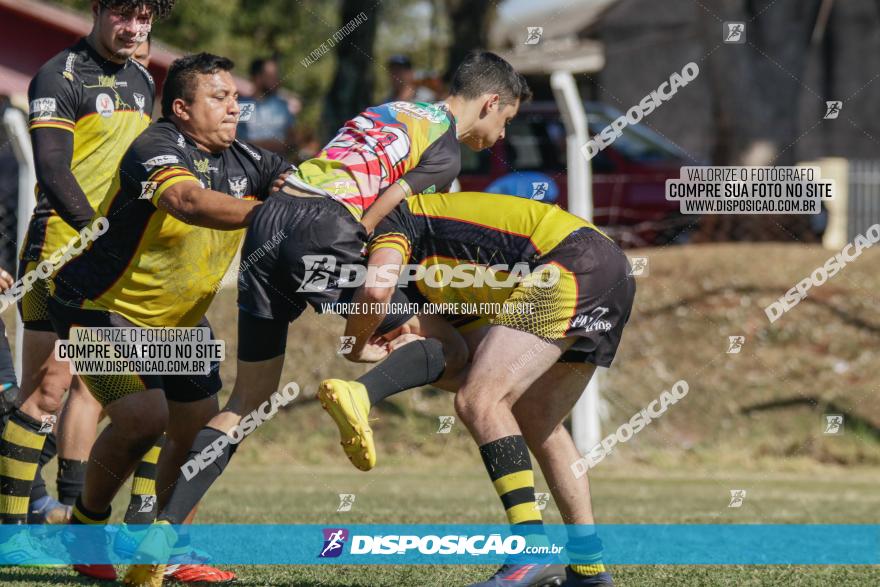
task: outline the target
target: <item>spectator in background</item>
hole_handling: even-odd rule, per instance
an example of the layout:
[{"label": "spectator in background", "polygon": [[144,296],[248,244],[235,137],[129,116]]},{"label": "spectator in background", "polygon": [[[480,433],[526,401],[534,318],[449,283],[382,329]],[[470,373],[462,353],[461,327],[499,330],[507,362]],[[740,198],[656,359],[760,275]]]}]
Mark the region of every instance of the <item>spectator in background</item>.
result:
[{"label": "spectator in background", "polygon": [[[277,94],[280,83],[278,61],[272,57],[268,59],[257,59],[252,62],[250,69],[251,80],[254,86],[254,95],[249,98],[240,98],[240,103],[242,112],[241,121],[238,128],[238,136],[241,141],[245,141],[284,156],[289,152],[294,150],[295,140],[294,132],[295,118],[288,102]],[[252,110],[248,116],[248,109]]]},{"label": "spectator in background", "polygon": [[391,91],[383,103],[398,101],[421,102],[433,102],[437,100],[437,96],[435,92],[428,88],[418,84],[410,58],[404,55],[395,55],[390,58],[387,64],[390,79]]}]

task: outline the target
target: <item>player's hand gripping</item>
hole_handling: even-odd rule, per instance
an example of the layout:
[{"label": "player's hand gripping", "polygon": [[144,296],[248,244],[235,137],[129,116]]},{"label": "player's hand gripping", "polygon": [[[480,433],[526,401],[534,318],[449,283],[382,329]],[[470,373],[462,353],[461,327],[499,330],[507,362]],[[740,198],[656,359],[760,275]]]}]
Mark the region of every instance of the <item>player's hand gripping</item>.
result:
[{"label": "player's hand gripping", "polygon": [[389,345],[382,336],[373,336],[360,350],[354,349],[346,358],[351,361],[362,363],[370,363],[377,362],[385,358],[390,352]]},{"label": "player's hand gripping", "polygon": [[14,276],[4,270],[5,269],[0,268],[0,293],[4,292],[12,286],[14,282]]},{"label": "player's hand gripping", "polygon": [[279,191],[283,186],[287,177],[292,173],[292,171],[288,171],[279,175],[273,182],[271,188],[271,192]]}]

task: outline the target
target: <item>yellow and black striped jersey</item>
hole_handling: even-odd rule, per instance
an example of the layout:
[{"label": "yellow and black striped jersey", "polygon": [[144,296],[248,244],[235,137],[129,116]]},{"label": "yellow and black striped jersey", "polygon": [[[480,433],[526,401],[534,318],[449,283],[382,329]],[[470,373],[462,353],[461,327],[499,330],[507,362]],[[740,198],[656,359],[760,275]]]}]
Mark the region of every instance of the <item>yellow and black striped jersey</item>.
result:
[{"label": "yellow and black striped jersey", "polygon": [[417,290],[431,303],[468,303],[501,302],[510,295],[512,287],[497,287],[492,284],[505,281],[517,264],[538,265],[541,258],[574,232],[585,228],[601,233],[593,224],[563,210],[557,206],[507,195],[465,192],[452,194],[425,194],[409,197],[379,223],[368,246],[371,252],[387,247],[402,253],[404,263],[427,266],[445,264],[452,267],[467,264],[498,275],[492,280],[475,280],[472,286],[460,287],[437,278],[429,285],[425,279],[416,280]]},{"label": "yellow and black striped jersey", "polygon": [[[99,55],[84,38],[52,58],[41,67],[29,86],[29,127],[31,131],[38,129],[57,129],[74,134],[71,172],[94,210],[98,208],[110,188],[122,155],[136,137],[149,125],[155,91],[153,79],[143,66],[131,59],[122,64],[110,62]],[[68,243],[76,234],[75,230],[61,219],[50,204],[46,195],[37,184],[36,189],[36,206],[22,250],[22,258],[29,261],[40,261]]]},{"label": "yellow and black striped jersey", "polygon": [[113,194],[100,205],[96,215],[108,218],[109,229],[84,252],[64,265],[53,278],[54,295],[65,304],[114,312],[141,326],[194,326],[203,317],[239,247],[244,230],[222,231],[186,224],[157,206],[160,197],[171,186],[181,182],[197,182],[203,187],[238,198],[263,200],[268,196],[274,179],[292,167],[276,154],[238,141],[218,155],[200,150],[171,120],[161,119],[138,137],[124,155],[113,185]]}]

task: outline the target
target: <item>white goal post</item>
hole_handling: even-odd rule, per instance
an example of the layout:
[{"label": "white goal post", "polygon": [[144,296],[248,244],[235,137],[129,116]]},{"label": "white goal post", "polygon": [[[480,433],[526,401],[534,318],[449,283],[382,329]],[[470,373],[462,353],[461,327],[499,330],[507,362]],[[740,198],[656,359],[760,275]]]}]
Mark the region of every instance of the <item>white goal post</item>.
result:
[{"label": "white goal post", "polygon": [[[550,81],[556,102],[559,108],[566,132],[567,166],[568,211],[582,218],[593,221],[592,173],[590,161],[583,157],[581,150],[588,140],[587,118],[583,103],[572,73],[568,71],[554,71],[551,76]],[[602,368],[597,367],[594,375],[572,411],[572,433],[574,441],[579,451],[584,454],[601,440],[600,419],[600,391],[599,384]]]},{"label": "white goal post", "polygon": [[[29,221],[35,205],[34,188],[36,181],[30,138],[28,133],[26,117],[22,112],[9,106],[4,112],[2,121],[9,139],[18,164],[18,197],[17,220],[17,251],[21,248],[24,241]],[[17,377],[21,381],[22,364],[23,326],[16,310],[15,368]],[[17,268],[8,268],[14,273]]]}]

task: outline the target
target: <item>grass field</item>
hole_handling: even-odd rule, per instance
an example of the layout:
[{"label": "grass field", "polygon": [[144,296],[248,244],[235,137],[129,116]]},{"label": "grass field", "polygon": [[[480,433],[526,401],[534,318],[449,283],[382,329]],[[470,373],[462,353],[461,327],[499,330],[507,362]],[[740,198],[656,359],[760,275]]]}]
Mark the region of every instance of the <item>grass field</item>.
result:
[{"label": "grass field", "polygon": [[[609,433],[678,379],[686,378],[692,391],[666,415],[613,453],[591,474],[595,508],[599,523],[799,523],[880,524],[880,384],[876,369],[880,319],[878,300],[880,251],[871,250],[771,326],[762,309],[826,260],[830,253],[818,247],[731,244],[639,251],[650,260],[650,275],[639,279],[636,305],[617,359],[602,385],[607,407],[602,433]],[[450,396],[423,389],[397,397],[373,412],[380,460],[377,469],[367,474],[351,469],[340,451],[334,429],[313,398],[317,382],[328,376],[349,378],[365,370],[334,355],[343,321],[307,315],[291,327],[283,382],[296,381],[303,389],[303,402],[285,409],[243,445],[226,473],[208,495],[198,515],[201,523],[503,523],[501,506],[488,481],[473,443],[458,423],[450,434],[437,435],[438,416],[454,414]],[[612,568],[618,586],[778,585],[783,586],[880,586],[880,567],[630,567]],[[455,586],[487,577],[491,567],[339,567],[238,567],[240,585],[343,586]],[[226,395],[234,382],[236,348],[234,291],[223,291],[209,312],[219,339],[226,339],[228,360],[221,366]],[[0,585],[84,585],[71,571],[0,569]],[[823,413],[846,413],[845,435],[823,436]],[[337,514],[338,493],[356,494],[354,510]],[[748,490],[742,508],[728,508],[731,488]],[[726,354],[730,335],[747,337],[740,354]],[[561,521],[552,504],[544,511],[547,522]],[[127,497],[119,496],[114,522],[120,520]],[[772,274],[754,259],[772,260]],[[54,463],[46,470],[46,479],[54,479]],[[2,316],[11,327],[12,311]]]},{"label": "grass field", "polygon": [[[234,463],[209,496],[199,513],[199,521],[211,523],[309,523],[332,524],[395,522],[420,522],[501,523],[498,501],[480,469],[444,462],[421,462],[414,468],[380,467],[368,475],[342,466],[301,466],[288,461],[272,465],[248,466],[242,461]],[[613,466],[594,475],[594,502],[603,523],[649,523],[672,522],[709,523],[880,523],[880,493],[876,492],[880,474],[870,471],[838,471],[839,475],[727,473],[722,480],[710,471],[692,471],[675,475],[644,469],[633,475]],[[712,585],[867,586],[880,584],[880,567],[725,567],[627,566],[613,568],[615,579],[621,586],[708,586]],[[446,586],[463,585],[489,575],[491,567],[418,567],[392,566],[286,567],[264,566],[260,567],[237,567],[240,585],[343,586]],[[69,570],[4,570],[0,570],[1,585],[86,585]],[[727,508],[730,487],[746,487],[750,490],[742,509]],[[353,511],[337,514],[338,493],[356,493]],[[557,512],[549,505],[544,517],[550,522],[560,523]],[[123,499],[116,510],[124,510]],[[547,490],[542,482],[537,490]]]}]

